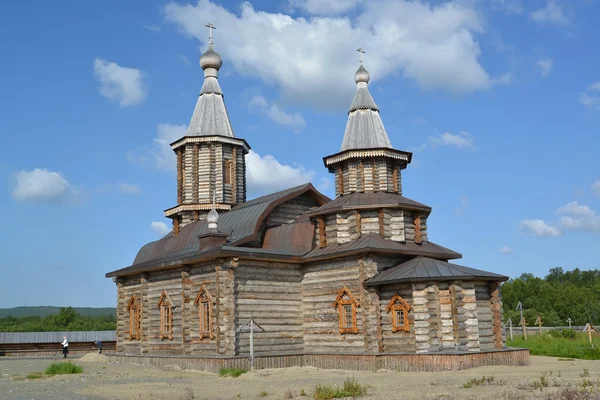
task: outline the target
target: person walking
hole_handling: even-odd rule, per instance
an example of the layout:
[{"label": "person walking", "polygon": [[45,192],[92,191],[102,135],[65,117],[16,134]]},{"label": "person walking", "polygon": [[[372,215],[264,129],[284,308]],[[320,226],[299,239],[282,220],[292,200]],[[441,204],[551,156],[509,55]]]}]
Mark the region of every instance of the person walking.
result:
[{"label": "person walking", "polygon": [[103,345],[101,341],[97,339],[95,343],[98,349],[98,354],[101,354],[102,352]]},{"label": "person walking", "polygon": [[69,347],[68,341],[66,336],[63,337],[63,342],[61,343],[63,347],[63,358],[67,358],[68,350],[68,345]]}]

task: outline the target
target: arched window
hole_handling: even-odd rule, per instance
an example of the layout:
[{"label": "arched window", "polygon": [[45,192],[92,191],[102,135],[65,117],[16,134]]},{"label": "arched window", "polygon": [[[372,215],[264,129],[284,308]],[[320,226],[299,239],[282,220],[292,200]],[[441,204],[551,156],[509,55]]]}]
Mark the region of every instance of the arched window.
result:
[{"label": "arched window", "polygon": [[338,308],[339,318],[339,328],[340,334],[349,333],[358,333],[356,310],[359,304],[347,287],[343,287],[340,291],[333,305],[334,308]]},{"label": "arched window", "polygon": [[160,310],[160,314],[159,337],[162,339],[168,338],[169,340],[173,340],[173,326],[172,303],[170,298],[167,293],[163,290],[156,307]]},{"label": "arched window", "polygon": [[194,302],[194,304],[198,307],[199,323],[199,334],[200,338],[213,338],[212,325],[212,298],[206,288],[202,285]]},{"label": "arched window", "polygon": [[391,311],[392,327],[392,332],[396,332],[401,331],[406,332],[410,331],[409,320],[409,311],[411,307],[404,299],[397,294],[395,294],[387,306],[386,310],[389,314]]},{"label": "arched window", "polygon": [[140,316],[141,314],[139,298],[135,296],[132,296],[128,304],[127,309],[129,313],[129,340],[140,340],[141,330]]}]

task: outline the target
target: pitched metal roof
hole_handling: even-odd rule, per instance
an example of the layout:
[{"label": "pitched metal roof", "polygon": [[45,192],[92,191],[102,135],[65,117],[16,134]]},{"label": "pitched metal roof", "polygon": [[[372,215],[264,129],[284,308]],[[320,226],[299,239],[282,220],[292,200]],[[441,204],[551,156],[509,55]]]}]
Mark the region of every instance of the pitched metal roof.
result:
[{"label": "pitched metal roof", "polygon": [[[228,235],[228,244],[233,245],[240,244],[247,239],[251,239],[257,232],[260,225],[268,213],[276,206],[295,197],[307,192],[312,193],[322,204],[330,200],[318,192],[311,183],[305,184],[257,198],[235,206],[229,211],[220,214],[218,224],[220,231]],[[142,247],[135,258],[133,265],[147,262],[169,256],[176,256],[198,250],[198,235],[208,232],[208,225],[206,220],[199,220],[188,224],[182,228],[179,234],[175,236],[171,233],[157,241],[149,243]]]},{"label": "pitched metal roof", "polygon": [[396,193],[380,192],[355,192],[351,194],[342,196],[314,210],[310,211],[309,215],[314,216],[332,213],[342,210],[372,209],[384,207],[389,207],[419,210],[430,212],[431,207],[405,197]]},{"label": "pitched metal roof", "polygon": [[0,344],[13,344],[36,343],[61,343],[64,337],[65,335],[70,343],[83,342],[94,342],[97,340],[104,342],[116,341],[116,331],[80,331],[44,332],[0,332]]},{"label": "pitched metal roof", "polygon": [[366,286],[374,286],[409,281],[445,280],[464,279],[476,279],[500,281],[504,281],[508,279],[506,276],[463,266],[422,256],[419,256],[411,260],[397,265],[383,271],[365,282]]},{"label": "pitched metal roof", "polygon": [[277,252],[298,255],[303,255],[310,251],[312,248],[315,229],[313,224],[308,220],[287,224],[268,229],[265,234],[262,249],[276,250]]},{"label": "pitched metal roof", "polygon": [[316,248],[306,254],[303,258],[311,261],[323,258],[329,258],[333,256],[348,255],[369,251],[376,252],[397,254],[416,255],[424,255],[445,260],[462,258],[461,254],[431,242],[421,244],[417,244],[413,242],[397,242],[385,239],[374,233],[363,235],[357,239],[343,244],[331,244],[321,248]]}]

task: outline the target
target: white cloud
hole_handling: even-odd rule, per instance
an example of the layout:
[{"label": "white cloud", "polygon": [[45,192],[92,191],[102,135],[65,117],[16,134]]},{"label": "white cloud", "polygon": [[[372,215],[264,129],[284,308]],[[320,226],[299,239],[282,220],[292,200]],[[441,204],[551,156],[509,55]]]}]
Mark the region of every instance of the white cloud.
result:
[{"label": "white cloud", "polygon": [[462,216],[464,213],[464,212],[468,206],[468,198],[465,196],[461,196],[460,201],[460,206],[456,209],[456,213],[458,216]]},{"label": "white cloud", "polygon": [[600,196],[600,180],[596,180],[592,185],[592,189],[594,193],[596,196]]},{"label": "white cloud", "polygon": [[155,32],[160,32],[161,30],[161,28],[157,25],[143,25],[144,29]]},{"label": "white cloud", "polygon": [[18,201],[37,201],[41,202],[48,201],[52,202],[64,200],[68,195],[73,193],[73,189],[66,179],[58,172],[50,171],[46,169],[39,169],[37,168],[31,171],[20,171],[15,174],[16,183],[11,196]]},{"label": "white cloud", "polygon": [[182,63],[187,66],[190,66],[191,64],[191,63],[188,58],[184,55],[182,54],[178,54],[177,57],[178,60]]},{"label": "white cloud", "polygon": [[491,0],[491,8],[495,10],[499,10],[503,11],[508,14],[523,14],[523,7],[520,0]]},{"label": "white cloud", "polygon": [[152,230],[163,236],[169,233],[171,230],[165,223],[161,222],[153,221],[150,226]]},{"label": "white cloud", "polygon": [[543,220],[537,219],[531,220],[524,220],[520,221],[519,226],[522,231],[527,234],[535,236],[544,237],[556,237],[561,236],[561,231],[557,228],[553,226],[546,224]]},{"label": "white cloud", "polygon": [[249,107],[263,113],[276,123],[290,128],[297,132],[301,131],[305,127],[306,123],[303,117],[298,113],[287,113],[279,108],[279,106],[275,104],[269,104],[267,100],[262,96],[256,95],[252,97],[249,103]]},{"label": "white cloud", "polygon": [[462,131],[458,134],[452,134],[448,132],[439,135],[435,137],[430,137],[429,141],[435,145],[446,146],[451,146],[455,147],[459,149],[468,149],[475,150],[476,148],[473,142],[472,136],[466,132]]},{"label": "white cloud", "polygon": [[342,13],[355,8],[362,0],[329,0],[325,1],[321,0],[290,0],[290,6],[300,8],[312,14],[327,15]]},{"label": "white cloud", "polygon": [[239,74],[255,77],[280,88],[284,99],[317,107],[347,105],[354,89],[353,75],[357,67],[357,56],[354,49],[362,43],[368,44],[365,64],[373,80],[380,80],[399,71],[425,88],[438,88],[452,92],[466,93],[491,88],[493,80],[478,60],[481,50],[475,34],[483,32],[484,20],[471,3],[457,0],[435,5],[413,1],[376,0],[365,2],[356,16],[296,18],[285,14],[256,11],[249,2],[244,2],[237,14],[207,0],[199,0],[195,6],[170,3],[164,9],[167,20],[177,24],[185,34],[196,37],[206,47],[207,35],[205,21],[212,21],[219,29],[215,39],[215,48],[224,56],[225,65],[232,65]]},{"label": "white cloud", "polygon": [[284,189],[305,183],[311,182],[314,172],[301,166],[294,166],[281,164],[277,159],[270,155],[261,156],[252,150],[246,156],[248,191],[256,195],[260,195]]},{"label": "white cloud", "polygon": [[115,63],[97,58],[94,61],[94,71],[97,79],[101,85],[99,89],[101,94],[105,97],[114,101],[118,101],[121,107],[133,106],[141,103],[147,95],[147,90],[142,79],[144,74],[141,70],[133,68],[122,67]]},{"label": "white cloud", "polygon": [[570,22],[566,16],[563,9],[562,5],[558,1],[554,0],[546,0],[546,6],[531,13],[530,15],[531,19],[539,23],[553,23],[561,25],[568,25]]},{"label": "white cloud", "polygon": [[547,57],[537,61],[536,64],[539,70],[542,77],[546,77],[551,71],[553,66],[553,62],[552,58],[548,57]]},{"label": "white cloud", "polygon": [[583,105],[587,107],[587,108],[600,110],[600,81],[590,85],[585,92],[581,93],[580,97],[580,101]]},{"label": "white cloud", "polygon": [[506,246],[504,246],[498,251],[502,254],[511,254],[513,251],[510,247]]},{"label": "white cloud", "polygon": [[170,145],[173,142],[179,139],[185,135],[187,130],[186,125],[174,125],[166,123],[157,125],[157,134],[152,143],[152,147],[141,150],[133,150],[128,153],[127,157],[131,162],[138,163],[143,165],[150,164],[160,170],[172,170],[176,169],[176,159],[175,154]]},{"label": "white cloud", "polygon": [[600,217],[595,210],[586,205],[581,205],[577,202],[573,201],[557,209],[556,214],[567,214],[559,219],[559,225],[565,230],[592,232],[600,233]]},{"label": "white cloud", "polygon": [[120,192],[126,194],[137,194],[141,193],[141,188],[135,184],[119,183],[118,186]]}]

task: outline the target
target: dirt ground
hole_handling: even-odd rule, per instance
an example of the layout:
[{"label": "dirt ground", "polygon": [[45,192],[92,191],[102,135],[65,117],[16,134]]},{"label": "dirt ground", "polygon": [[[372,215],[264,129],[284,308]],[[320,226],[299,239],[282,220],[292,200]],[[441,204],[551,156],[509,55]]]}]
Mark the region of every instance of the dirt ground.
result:
[{"label": "dirt ground", "polygon": [[[315,386],[321,384],[341,386],[346,378],[354,377],[360,382],[369,386],[368,395],[363,399],[530,399],[545,398],[550,394],[569,386],[578,387],[586,380],[597,388],[600,377],[600,361],[569,360],[565,361],[547,357],[532,357],[531,365],[526,367],[486,367],[457,372],[423,373],[412,373],[385,371],[373,372],[356,372],[321,370],[314,368],[291,368],[283,370],[262,370],[244,374],[237,378],[223,378],[213,374],[185,370],[181,371],[176,367],[162,369],[135,365],[114,364],[98,361],[98,357],[86,357],[93,361],[73,360],[84,368],[84,374],[25,379],[25,375],[35,372],[43,372],[48,365],[61,358],[0,358],[0,399],[28,400],[33,399],[172,399],[179,400],[202,399],[289,399],[291,394],[298,400],[311,399]],[[462,387],[474,378],[480,379],[484,376],[494,378],[482,385],[473,384],[470,388]],[[303,389],[307,396],[300,396]],[[547,386],[539,383],[545,380]]]}]

